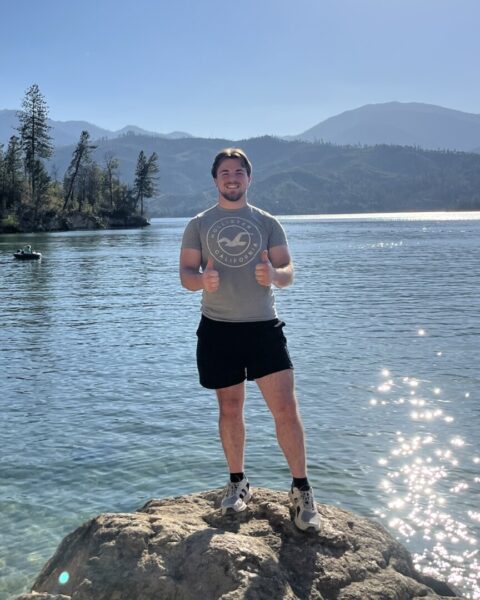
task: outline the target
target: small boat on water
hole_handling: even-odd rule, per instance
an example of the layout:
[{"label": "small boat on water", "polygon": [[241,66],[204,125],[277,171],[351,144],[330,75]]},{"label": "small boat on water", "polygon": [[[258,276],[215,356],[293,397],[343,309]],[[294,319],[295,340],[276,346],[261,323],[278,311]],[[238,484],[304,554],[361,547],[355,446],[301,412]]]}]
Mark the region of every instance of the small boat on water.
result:
[{"label": "small boat on water", "polygon": [[15,259],[22,260],[37,260],[41,259],[42,255],[41,253],[32,250],[31,246],[28,245],[16,251],[13,255]]}]

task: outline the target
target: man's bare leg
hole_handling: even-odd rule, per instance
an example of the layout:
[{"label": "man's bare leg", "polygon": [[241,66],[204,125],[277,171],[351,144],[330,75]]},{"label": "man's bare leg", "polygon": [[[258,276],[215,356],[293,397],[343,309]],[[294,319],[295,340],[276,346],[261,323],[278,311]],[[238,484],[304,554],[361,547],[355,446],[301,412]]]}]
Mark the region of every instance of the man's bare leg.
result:
[{"label": "man's bare leg", "polygon": [[249,484],[244,472],[245,428],[244,424],[243,409],[245,397],[245,385],[242,383],[237,385],[216,390],[219,404],[219,427],[221,439],[230,474],[230,479],[221,502],[221,509],[224,514],[230,511],[238,512],[247,509],[247,502],[251,499],[252,495]]},{"label": "man's bare leg", "polygon": [[289,466],[293,478],[306,478],[306,464],[304,434],[302,422],[298,410],[294,387],[294,374],[292,369],[286,369],[255,380],[275,420],[277,439]]},{"label": "man's bare leg", "polygon": [[216,390],[219,407],[219,432],[230,473],[240,473],[244,471],[245,429],[243,411],[245,396],[245,385],[243,381],[242,383],[236,385]]},{"label": "man's bare leg", "polygon": [[[278,442],[284,453],[294,479],[290,493],[290,498],[294,508],[294,521],[299,529],[320,531],[320,517],[316,507],[312,490],[306,478],[306,464],[304,434],[302,422],[298,410],[294,387],[294,374],[292,368],[268,375],[256,381],[275,420]],[[301,487],[299,480],[305,481]]]}]

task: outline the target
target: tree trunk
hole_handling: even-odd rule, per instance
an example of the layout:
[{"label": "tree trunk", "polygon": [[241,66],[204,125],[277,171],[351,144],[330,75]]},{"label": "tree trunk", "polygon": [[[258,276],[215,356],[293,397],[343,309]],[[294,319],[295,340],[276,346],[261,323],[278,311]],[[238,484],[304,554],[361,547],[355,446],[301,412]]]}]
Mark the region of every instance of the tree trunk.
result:
[{"label": "tree trunk", "polygon": [[62,210],[64,213],[73,193],[73,189],[80,165],[82,156],[83,153],[79,153],[75,166],[75,170],[70,180],[70,183],[66,198],[65,199],[64,204]]}]

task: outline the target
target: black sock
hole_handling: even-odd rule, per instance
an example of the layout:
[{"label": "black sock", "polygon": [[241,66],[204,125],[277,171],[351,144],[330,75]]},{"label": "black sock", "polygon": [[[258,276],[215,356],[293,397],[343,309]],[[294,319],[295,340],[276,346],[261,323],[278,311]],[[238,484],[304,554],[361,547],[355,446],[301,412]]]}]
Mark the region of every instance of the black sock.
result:
[{"label": "black sock", "polygon": [[242,472],[238,473],[230,473],[230,482],[235,483],[239,483],[244,477],[244,473]]},{"label": "black sock", "polygon": [[292,488],[295,487],[302,491],[306,491],[310,489],[310,485],[307,477],[303,478],[293,478],[292,487]]}]

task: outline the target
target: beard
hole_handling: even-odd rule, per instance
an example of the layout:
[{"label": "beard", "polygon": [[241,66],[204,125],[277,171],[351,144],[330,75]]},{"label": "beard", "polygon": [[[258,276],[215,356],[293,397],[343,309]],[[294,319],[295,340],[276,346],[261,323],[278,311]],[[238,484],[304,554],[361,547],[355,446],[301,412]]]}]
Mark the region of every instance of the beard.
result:
[{"label": "beard", "polygon": [[229,191],[221,192],[221,196],[228,201],[232,202],[236,202],[241,199],[244,195],[244,191],[236,190],[231,190],[233,191]]}]

